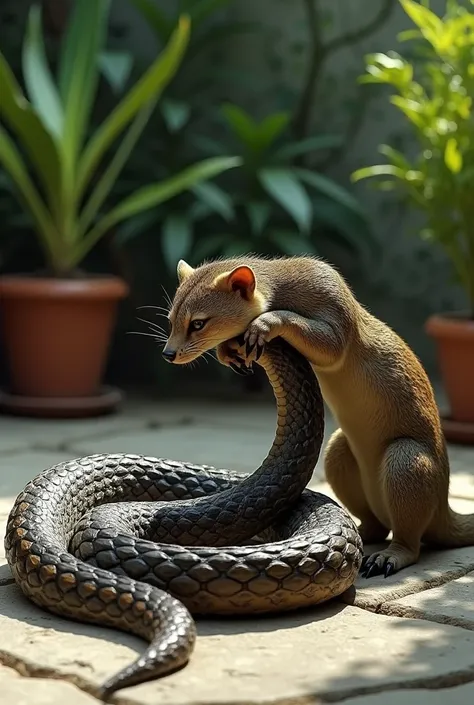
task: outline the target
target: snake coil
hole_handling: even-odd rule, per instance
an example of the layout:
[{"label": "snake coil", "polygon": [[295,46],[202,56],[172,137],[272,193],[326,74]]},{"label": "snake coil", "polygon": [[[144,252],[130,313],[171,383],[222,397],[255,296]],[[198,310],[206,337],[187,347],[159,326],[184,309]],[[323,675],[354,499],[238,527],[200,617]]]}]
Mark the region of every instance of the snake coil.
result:
[{"label": "snake coil", "polygon": [[289,610],[320,603],[341,594],[354,583],[362,560],[362,542],[351,516],[329,497],[306,489],[320,452],[324,429],[324,408],[318,383],[308,362],[284,341],[276,340],[269,344],[259,362],[267,373],[277,404],[277,425],[273,445],[260,467],[249,475],[189,463],[128,454],[94,455],[64,462],[42,472],[19,494],[9,516],[5,540],[7,559],[16,583],[30,600],[46,610],[71,619],[109,626],[136,634],[150,642],[145,652],[102,686],[103,697],[116,690],[171,673],[188,663],[197,636],[192,614],[252,614]]}]

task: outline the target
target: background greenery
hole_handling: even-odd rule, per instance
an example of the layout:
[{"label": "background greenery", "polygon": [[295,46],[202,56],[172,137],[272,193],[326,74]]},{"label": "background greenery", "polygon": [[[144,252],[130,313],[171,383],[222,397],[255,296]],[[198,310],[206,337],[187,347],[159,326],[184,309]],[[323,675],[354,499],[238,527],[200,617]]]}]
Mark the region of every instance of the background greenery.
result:
[{"label": "background greenery", "polygon": [[[204,183],[117,227],[90,254],[85,265],[93,271],[116,271],[130,282],[133,294],[123,305],[111,355],[109,379],[125,384],[150,384],[161,393],[175,390],[176,384],[208,384],[219,378],[235,386],[243,383],[216,365],[200,365],[198,369],[178,376],[161,362],[158,351],[149,340],[128,333],[148,329],[138,318],[137,306],[164,303],[164,289],[171,294],[176,286],[175,262],[182,255],[194,265],[206,257],[252,251],[272,254],[314,252],[329,258],[347,277],[361,300],[403,334],[433,372],[435,366],[432,349],[421,328],[430,311],[455,307],[463,300],[456,286],[439,284],[449,280],[450,268],[443,253],[410,236],[423,222],[389,192],[375,193],[366,184],[351,184],[351,173],[375,160],[378,143],[387,142],[401,150],[413,150],[413,141],[405,124],[390,112],[386,93],[377,86],[361,86],[357,79],[365,70],[365,55],[395,47],[398,32],[410,26],[396,0],[386,0],[364,0],[212,0],[114,0],[98,100],[91,118],[92,130],[161,52],[182,10],[192,14],[191,42],[179,72],[166,90],[109,197],[110,208],[142,184],[167,178],[198,160],[217,155],[241,154],[245,166]],[[0,175],[0,210],[4,224],[0,244],[0,271],[31,271],[41,265],[41,254],[29,229],[29,224],[11,196],[9,183]],[[5,0],[0,9],[1,48],[18,77],[22,78],[20,50],[29,2]],[[43,0],[48,56],[54,68],[64,26],[67,1]],[[440,11],[446,2],[433,0],[432,7]],[[145,316],[155,321],[150,309]]]}]

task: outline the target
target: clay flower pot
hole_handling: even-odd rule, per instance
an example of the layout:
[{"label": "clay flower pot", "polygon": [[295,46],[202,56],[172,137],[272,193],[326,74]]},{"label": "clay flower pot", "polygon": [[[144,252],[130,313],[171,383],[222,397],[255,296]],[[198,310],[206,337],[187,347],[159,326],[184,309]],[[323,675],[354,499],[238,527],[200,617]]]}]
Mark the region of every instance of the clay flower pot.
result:
[{"label": "clay flower pot", "polygon": [[18,411],[35,415],[63,416],[86,415],[106,410],[118,396],[113,390],[100,388],[115,320],[118,301],[127,295],[128,287],[121,279],[113,277],[90,277],[78,279],[60,279],[23,276],[2,276],[0,280],[0,316],[2,324],[2,336],[9,367],[11,383],[8,395],[3,394],[2,405]]},{"label": "clay flower pot", "polygon": [[443,427],[447,439],[453,441],[474,444],[474,320],[463,314],[452,314],[446,315],[438,314],[430,317],[426,324],[426,331],[436,341],[439,366],[444,386],[450,405],[450,418],[443,418]]}]

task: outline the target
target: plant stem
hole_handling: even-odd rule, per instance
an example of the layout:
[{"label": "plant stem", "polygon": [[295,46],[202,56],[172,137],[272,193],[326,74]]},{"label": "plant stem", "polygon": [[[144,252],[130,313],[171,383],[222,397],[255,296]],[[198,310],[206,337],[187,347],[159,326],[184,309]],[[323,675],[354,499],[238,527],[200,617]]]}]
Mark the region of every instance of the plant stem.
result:
[{"label": "plant stem", "polygon": [[296,139],[303,139],[308,136],[311,125],[311,112],[316,96],[318,83],[327,60],[330,54],[344,47],[355,45],[378,30],[388,19],[394,10],[397,4],[394,0],[385,0],[374,18],[356,30],[342,33],[324,44],[321,28],[321,16],[319,10],[319,0],[303,0],[307,16],[310,38],[312,43],[305,83],[293,120],[293,127]]},{"label": "plant stem", "polygon": [[309,128],[311,110],[316,92],[316,88],[323,64],[324,52],[321,28],[321,20],[319,12],[318,0],[303,0],[307,17],[310,37],[312,42],[305,84],[293,119],[293,130],[297,139],[302,139],[307,136]]},{"label": "plant stem", "polygon": [[336,37],[327,43],[324,48],[325,54],[336,51],[346,46],[356,44],[376,32],[388,19],[398,4],[392,0],[385,0],[374,18],[358,29],[346,32]]}]

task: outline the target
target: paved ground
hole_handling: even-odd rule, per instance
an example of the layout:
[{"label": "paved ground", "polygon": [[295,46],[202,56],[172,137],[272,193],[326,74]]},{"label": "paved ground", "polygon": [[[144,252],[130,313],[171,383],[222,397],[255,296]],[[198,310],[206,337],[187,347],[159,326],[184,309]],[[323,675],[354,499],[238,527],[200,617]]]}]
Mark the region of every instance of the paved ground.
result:
[{"label": "paved ground", "polygon": [[[418,565],[388,579],[358,580],[356,588],[341,601],[314,610],[267,619],[198,621],[198,643],[188,668],[166,679],[122,691],[113,700],[121,705],[242,705],[262,703],[297,705],[343,701],[347,705],[423,705],[464,705],[474,701],[474,547],[440,552],[425,552]],[[76,422],[44,422],[0,417],[0,534],[3,538],[7,515],[15,496],[36,473],[58,461],[96,452],[136,452],[250,471],[264,458],[273,437],[275,416],[273,406],[156,404],[129,402],[119,416]],[[94,705],[99,683],[133,659],[144,643],[125,634],[57,619],[26,602],[13,584],[3,555],[3,541],[0,547],[0,677],[2,702],[12,705],[29,702],[38,705],[59,705],[62,699],[72,705]],[[474,513],[474,449],[452,447],[451,505],[462,513]],[[329,494],[319,463],[311,485]]]}]

